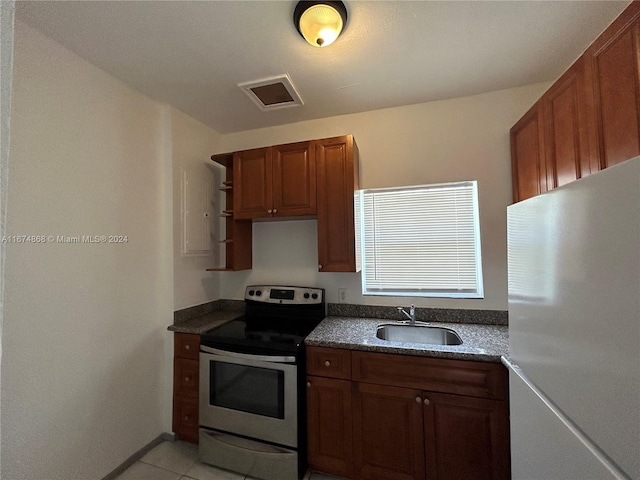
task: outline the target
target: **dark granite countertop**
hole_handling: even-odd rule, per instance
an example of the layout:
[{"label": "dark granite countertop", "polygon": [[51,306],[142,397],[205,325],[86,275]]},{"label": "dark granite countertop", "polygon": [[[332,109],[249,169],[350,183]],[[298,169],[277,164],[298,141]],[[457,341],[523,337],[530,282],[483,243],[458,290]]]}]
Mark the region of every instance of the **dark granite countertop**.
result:
[{"label": "dark granite countertop", "polygon": [[[433,325],[453,329],[461,338],[464,344],[457,346],[446,346],[384,341],[376,338],[376,329],[379,324],[396,322],[389,318],[395,318],[399,315],[394,307],[381,307],[354,305],[339,305],[329,304],[329,314],[305,340],[306,345],[388,353],[468,360],[485,361],[499,363],[501,355],[508,357],[508,328],[506,324],[506,312],[488,311],[432,309],[416,309],[417,320],[430,321]],[[219,300],[174,312],[174,323],[168,327],[169,331],[182,333],[199,334],[244,315],[244,302],[232,300]]]},{"label": "dark granite countertop", "polygon": [[395,323],[393,321],[376,318],[362,318],[331,316],[321,322],[319,326],[305,339],[305,344],[310,346],[329,347],[368,351],[464,360],[485,361],[499,363],[501,355],[508,355],[508,326],[497,325],[433,322],[432,325],[452,329],[459,335],[463,343],[457,346],[444,346],[385,341],[377,338],[376,333],[377,326],[384,323]]},{"label": "dark granite countertop", "polygon": [[210,329],[220,325],[226,322],[242,316],[245,312],[237,310],[227,310],[225,311],[213,311],[197,317],[184,319],[180,321],[176,320],[173,324],[168,327],[168,330],[181,333],[200,334]]}]

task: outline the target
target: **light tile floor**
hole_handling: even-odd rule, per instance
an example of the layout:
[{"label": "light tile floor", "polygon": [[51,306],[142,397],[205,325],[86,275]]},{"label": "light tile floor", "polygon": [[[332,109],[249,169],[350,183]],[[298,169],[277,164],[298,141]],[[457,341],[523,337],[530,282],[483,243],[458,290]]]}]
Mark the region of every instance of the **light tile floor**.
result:
[{"label": "light tile floor", "polygon": [[[197,446],[189,443],[178,441],[174,442],[166,441],[155,447],[138,461],[119,476],[116,480],[256,480],[251,477],[217,468],[198,461],[198,453]],[[341,480],[334,477],[314,473],[305,475],[305,480]]]}]

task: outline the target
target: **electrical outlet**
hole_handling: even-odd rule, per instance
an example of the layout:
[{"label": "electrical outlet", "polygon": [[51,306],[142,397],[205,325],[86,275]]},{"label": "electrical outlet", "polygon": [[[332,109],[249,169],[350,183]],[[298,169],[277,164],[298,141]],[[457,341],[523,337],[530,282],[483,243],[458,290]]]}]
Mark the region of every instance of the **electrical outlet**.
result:
[{"label": "electrical outlet", "polygon": [[345,288],[339,288],[338,291],[338,299],[339,303],[346,303],[347,293],[347,289]]}]

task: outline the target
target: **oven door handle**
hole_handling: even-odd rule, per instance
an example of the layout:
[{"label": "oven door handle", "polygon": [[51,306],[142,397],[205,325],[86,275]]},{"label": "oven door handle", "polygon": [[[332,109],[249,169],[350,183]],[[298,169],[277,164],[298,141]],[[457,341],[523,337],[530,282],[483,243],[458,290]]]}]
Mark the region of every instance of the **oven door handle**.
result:
[{"label": "oven door handle", "polygon": [[247,354],[227,351],[213,348],[202,345],[200,345],[200,350],[203,352],[232,358],[279,363],[295,363],[295,356],[280,356],[258,355]]}]

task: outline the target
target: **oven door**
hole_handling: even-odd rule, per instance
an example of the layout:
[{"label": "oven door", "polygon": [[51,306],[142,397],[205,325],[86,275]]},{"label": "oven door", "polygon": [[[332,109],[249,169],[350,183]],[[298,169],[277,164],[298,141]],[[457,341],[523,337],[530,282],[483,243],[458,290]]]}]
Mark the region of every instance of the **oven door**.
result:
[{"label": "oven door", "polygon": [[295,364],[277,363],[277,361],[294,361],[294,357],[266,357],[222,351],[201,345],[200,360],[200,383],[199,418],[201,426],[297,448],[297,368]]}]

